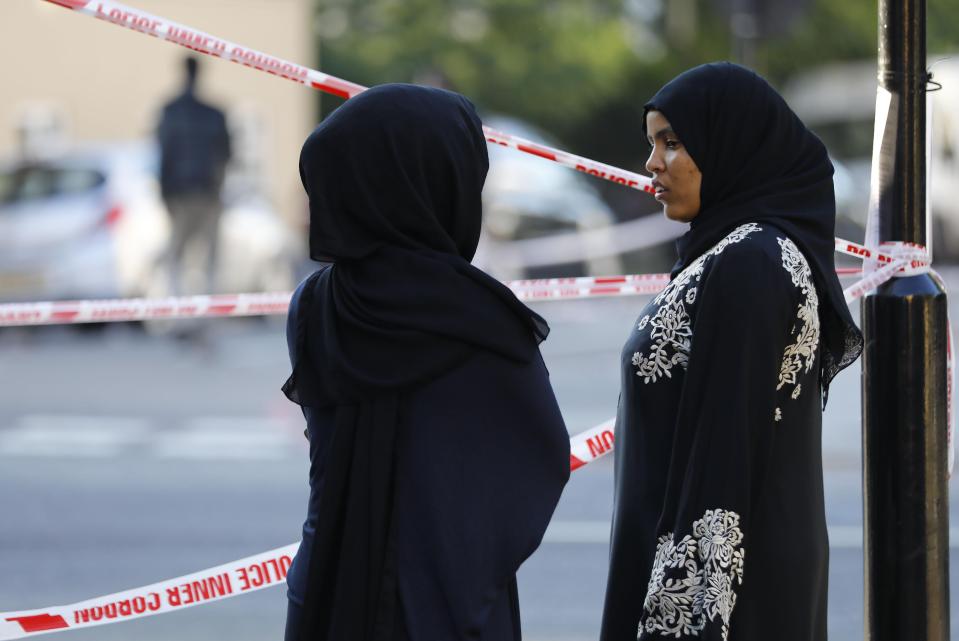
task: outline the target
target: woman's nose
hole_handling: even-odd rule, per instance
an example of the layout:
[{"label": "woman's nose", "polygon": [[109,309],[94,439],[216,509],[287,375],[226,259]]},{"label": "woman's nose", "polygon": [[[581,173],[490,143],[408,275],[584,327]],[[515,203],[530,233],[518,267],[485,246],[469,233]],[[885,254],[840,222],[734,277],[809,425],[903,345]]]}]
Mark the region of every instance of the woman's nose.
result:
[{"label": "woman's nose", "polygon": [[661,156],[654,147],[645,164],[647,171],[651,173],[662,173],[664,167]]}]

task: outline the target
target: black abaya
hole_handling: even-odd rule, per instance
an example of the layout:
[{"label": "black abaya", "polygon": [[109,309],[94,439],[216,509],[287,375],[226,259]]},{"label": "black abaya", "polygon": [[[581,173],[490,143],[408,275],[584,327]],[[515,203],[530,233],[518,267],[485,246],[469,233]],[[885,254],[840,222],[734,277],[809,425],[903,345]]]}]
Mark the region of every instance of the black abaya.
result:
[{"label": "black abaya", "polygon": [[772,226],[749,223],[735,230],[680,273],[642,312],[623,352],[622,394],[617,419],[615,512],[609,577],[601,640],[669,639],[824,641],[828,546],[825,528],[820,446],[821,415],[818,385],[820,346],[819,302],[807,261],[787,236]]},{"label": "black abaya", "polygon": [[662,113],[701,173],[700,210],[677,245],[679,256],[670,285],[642,311],[623,351],[621,396],[616,425],[616,488],[609,575],[600,641],[631,641],[635,639],[706,639],[714,641],[825,641],[828,547],[825,525],[821,452],[822,404],[832,378],[860,354],[863,338],[850,317],[833,266],[835,207],[831,165],[824,147],[762,78],[736,64],[714,63],[686,71],[661,89],[645,107]]},{"label": "black abaya", "polygon": [[516,299],[510,290],[469,263],[480,236],[481,192],[488,164],[485,138],[472,104],[455,93],[409,85],[385,85],[365,91],[336,110],[307,139],[300,157],[300,173],[310,200],[310,256],[335,263],[309,277],[294,295],[288,326],[293,372],[283,391],[305,410],[311,442],[311,495],[304,537],[290,576],[292,641],[431,641],[517,637],[518,616],[498,616],[516,611],[514,577],[519,565],[537,547],[568,476],[568,439],[537,347],[549,331],[544,321]]}]

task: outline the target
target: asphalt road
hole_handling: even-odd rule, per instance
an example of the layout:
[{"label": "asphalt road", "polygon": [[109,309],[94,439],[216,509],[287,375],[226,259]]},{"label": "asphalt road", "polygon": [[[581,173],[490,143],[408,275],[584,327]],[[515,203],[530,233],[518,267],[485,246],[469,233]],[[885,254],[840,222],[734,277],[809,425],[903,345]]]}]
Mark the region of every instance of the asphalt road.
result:
[{"label": "asphalt road", "polygon": [[[177,576],[296,541],[305,506],[307,463],[301,418],[278,390],[287,373],[284,338],[279,323],[219,321],[212,328],[210,345],[201,349],[120,326],[98,334],[58,329],[0,332],[0,611],[28,609],[73,602]],[[597,637],[606,574],[607,538],[612,498],[612,460],[601,460],[573,474],[543,546],[520,570],[520,592],[525,638],[535,641],[587,641]],[[549,319],[554,331],[543,348],[554,386],[571,432],[581,431],[615,413],[620,348],[642,303],[641,298],[540,304],[537,309]],[[852,367],[835,382],[824,424],[827,514],[832,543],[829,606],[830,639],[844,641],[862,640],[862,573],[858,369]],[[270,589],[170,614],[59,635],[76,640],[280,639],[286,612],[283,588]],[[959,537],[952,538],[951,575],[957,575]],[[950,500],[950,516],[956,523],[959,501]]]}]

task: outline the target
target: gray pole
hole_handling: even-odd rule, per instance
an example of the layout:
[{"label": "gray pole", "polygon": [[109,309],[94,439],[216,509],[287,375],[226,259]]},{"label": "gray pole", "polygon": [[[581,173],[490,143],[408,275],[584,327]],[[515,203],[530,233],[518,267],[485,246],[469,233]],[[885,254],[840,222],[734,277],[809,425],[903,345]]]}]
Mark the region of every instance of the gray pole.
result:
[{"label": "gray pole", "polygon": [[[944,360],[947,333],[946,294],[929,275],[895,278],[862,301],[862,324],[867,344],[863,356],[863,444],[865,567],[865,641],[947,641],[949,637],[946,366]],[[879,82],[892,96],[892,114],[883,135],[883,153],[880,160],[880,240],[927,243],[925,224],[926,188],[925,121],[926,53],[924,0],[879,0]]]}]

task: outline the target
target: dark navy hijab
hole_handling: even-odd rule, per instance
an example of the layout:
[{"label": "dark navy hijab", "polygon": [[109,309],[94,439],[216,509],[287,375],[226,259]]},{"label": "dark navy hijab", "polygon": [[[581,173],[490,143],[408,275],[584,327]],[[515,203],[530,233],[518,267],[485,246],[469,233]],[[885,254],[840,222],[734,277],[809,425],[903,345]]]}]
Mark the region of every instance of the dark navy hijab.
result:
[{"label": "dark navy hijab", "polygon": [[850,315],[834,266],[835,201],[832,166],[823,143],[810,132],[779,95],[763,78],[749,69],[727,62],[716,62],[689,69],[668,83],[645,106],[645,112],[656,110],[665,116],[702,173],[700,213],[692,220],[689,231],[677,241],[679,259],[673,269],[674,275],[731,231],[745,222],[766,222],[780,229],[795,242],[809,262],[821,301],[822,370],[820,379],[824,394],[835,375],[861,354],[863,338]]},{"label": "dark navy hijab", "polygon": [[293,371],[283,388],[288,398],[304,407],[308,422],[314,407],[334,407],[335,421],[320,498],[319,519],[309,558],[302,619],[296,637],[305,641],[393,641],[397,603],[397,586],[393,508],[396,434],[405,395],[416,386],[435,379],[481,351],[528,363],[549,331],[545,321],[522,304],[508,288],[470,264],[481,228],[481,193],[488,167],[487,145],[473,104],[459,94],[418,86],[393,84],[375,87],[347,101],[308,136],[300,155],[300,174],[310,202],[310,257],[334,263],[316,272],[299,287],[288,324],[294,331]]}]

